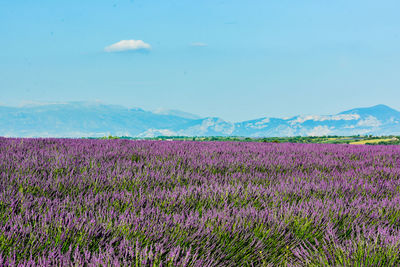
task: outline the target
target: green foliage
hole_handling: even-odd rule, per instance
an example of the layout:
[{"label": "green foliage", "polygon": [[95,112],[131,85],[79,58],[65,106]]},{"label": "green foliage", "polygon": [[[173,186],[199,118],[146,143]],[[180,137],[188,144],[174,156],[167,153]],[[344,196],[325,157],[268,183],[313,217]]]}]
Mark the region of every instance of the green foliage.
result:
[{"label": "green foliage", "polygon": [[400,136],[371,136],[373,135],[363,136],[358,135],[352,136],[306,136],[284,137],[251,137],[229,136],[197,136],[193,137],[183,136],[159,136],[151,138],[138,138],[125,136],[119,137],[111,135],[107,137],[95,138],[88,138],[91,139],[102,139],[111,140],[115,139],[138,140],[157,140],[180,141],[227,141],[250,142],[279,143],[313,143],[336,144],[349,144],[353,142],[366,141],[370,140],[383,139],[392,139],[387,141],[364,143],[367,145],[400,145]]}]

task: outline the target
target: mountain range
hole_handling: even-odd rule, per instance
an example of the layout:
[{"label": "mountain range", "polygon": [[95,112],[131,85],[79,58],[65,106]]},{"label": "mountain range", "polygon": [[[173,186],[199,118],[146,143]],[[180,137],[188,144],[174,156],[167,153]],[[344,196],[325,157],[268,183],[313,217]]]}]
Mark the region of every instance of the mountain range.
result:
[{"label": "mountain range", "polygon": [[332,115],[300,115],[287,118],[278,118],[266,117],[240,122],[229,122],[217,117],[202,117],[182,111],[161,109],[153,111],[148,111],[138,108],[126,108],[122,106],[83,102],[66,102],[68,103],[55,104],[30,105],[19,107],[0,106],[0,136],[13,137],[100,137],[112,135],[117,136],[144,137],[167,136],[235,136],[258,137],[303,136],[313,136],[336,135],[346,136],[355,135],[400,135],[400,112],[385,105],[378,105],[371,107],[353,109]]}]

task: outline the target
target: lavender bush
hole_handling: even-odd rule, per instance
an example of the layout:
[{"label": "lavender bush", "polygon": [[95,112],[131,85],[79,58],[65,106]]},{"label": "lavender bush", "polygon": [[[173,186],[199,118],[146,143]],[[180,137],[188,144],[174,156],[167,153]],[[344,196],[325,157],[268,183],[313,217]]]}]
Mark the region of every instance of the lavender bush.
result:
[{"label": "lavender bush", "polygon": [[0,138],[0,266],[52,265],[71,266],[297,266],[400,266],[400,146],[371,146],[221,142],[96,140]]}]

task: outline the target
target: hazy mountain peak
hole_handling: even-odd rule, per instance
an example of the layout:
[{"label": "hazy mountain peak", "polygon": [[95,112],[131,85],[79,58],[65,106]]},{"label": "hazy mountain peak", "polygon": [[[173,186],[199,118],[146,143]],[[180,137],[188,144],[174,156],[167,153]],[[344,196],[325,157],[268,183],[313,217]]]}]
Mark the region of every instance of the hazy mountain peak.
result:
[{"label": "hazy mountain peak", "polygon": [[386,105],[380,104],[378,105],[377,105],[370,107],[357,108],[349,110],[339,113],[340,114],[358,114],[360,115],[365,114],[369,114],[371,115],[375,113],[376,114],[390,114],[388,113],[400,115],[400,112]]},{"label": "hazy mountain peak", "polygon": [[29,107],[0,107],[0,136],[31,137],[79,137],[113,135],[119,136],[146,137],[161,135],[206,136],[250,136],[254,137],[271,136],[298,136],[321,135],[353,135],[362,134],[385,135],[400,135],[400,112],[384,105],[377,105],[372,107],[351,109],[335,115],[300,115],[285,119],[267,117],[235,123],[229,122],[217,117],[211,117],[201,118],[196,115],[177,110],[159,109],[152,112],[137,108],[128,108],[116,105],[107,105],[100,102],[68,102],[64,103],[42,103],[35,105],[31,103]]},{"label": "hazy mountain peak", "polygon": [[167,115],[176,116],[189,119],[199,119],[203,118],[199,116],[194,114],[178,110],[174,109],[171,109],[159,108],[155,110],[154,109],[153,113],[161,115]]}]

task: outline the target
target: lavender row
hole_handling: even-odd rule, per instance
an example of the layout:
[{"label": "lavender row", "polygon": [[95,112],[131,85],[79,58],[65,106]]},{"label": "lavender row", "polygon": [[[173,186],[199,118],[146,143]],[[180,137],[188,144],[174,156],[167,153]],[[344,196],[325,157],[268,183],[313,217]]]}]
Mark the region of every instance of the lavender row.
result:
[{"label": "lavender row", "polygon": [[352,265],[357,262],[367,266],[394,266],[400,263],[400,146],[370,146],[220,142],[97,140],[0,138],[0,265],[74,265],[190,266],[269,266],[284,265],[291,266]]}]

